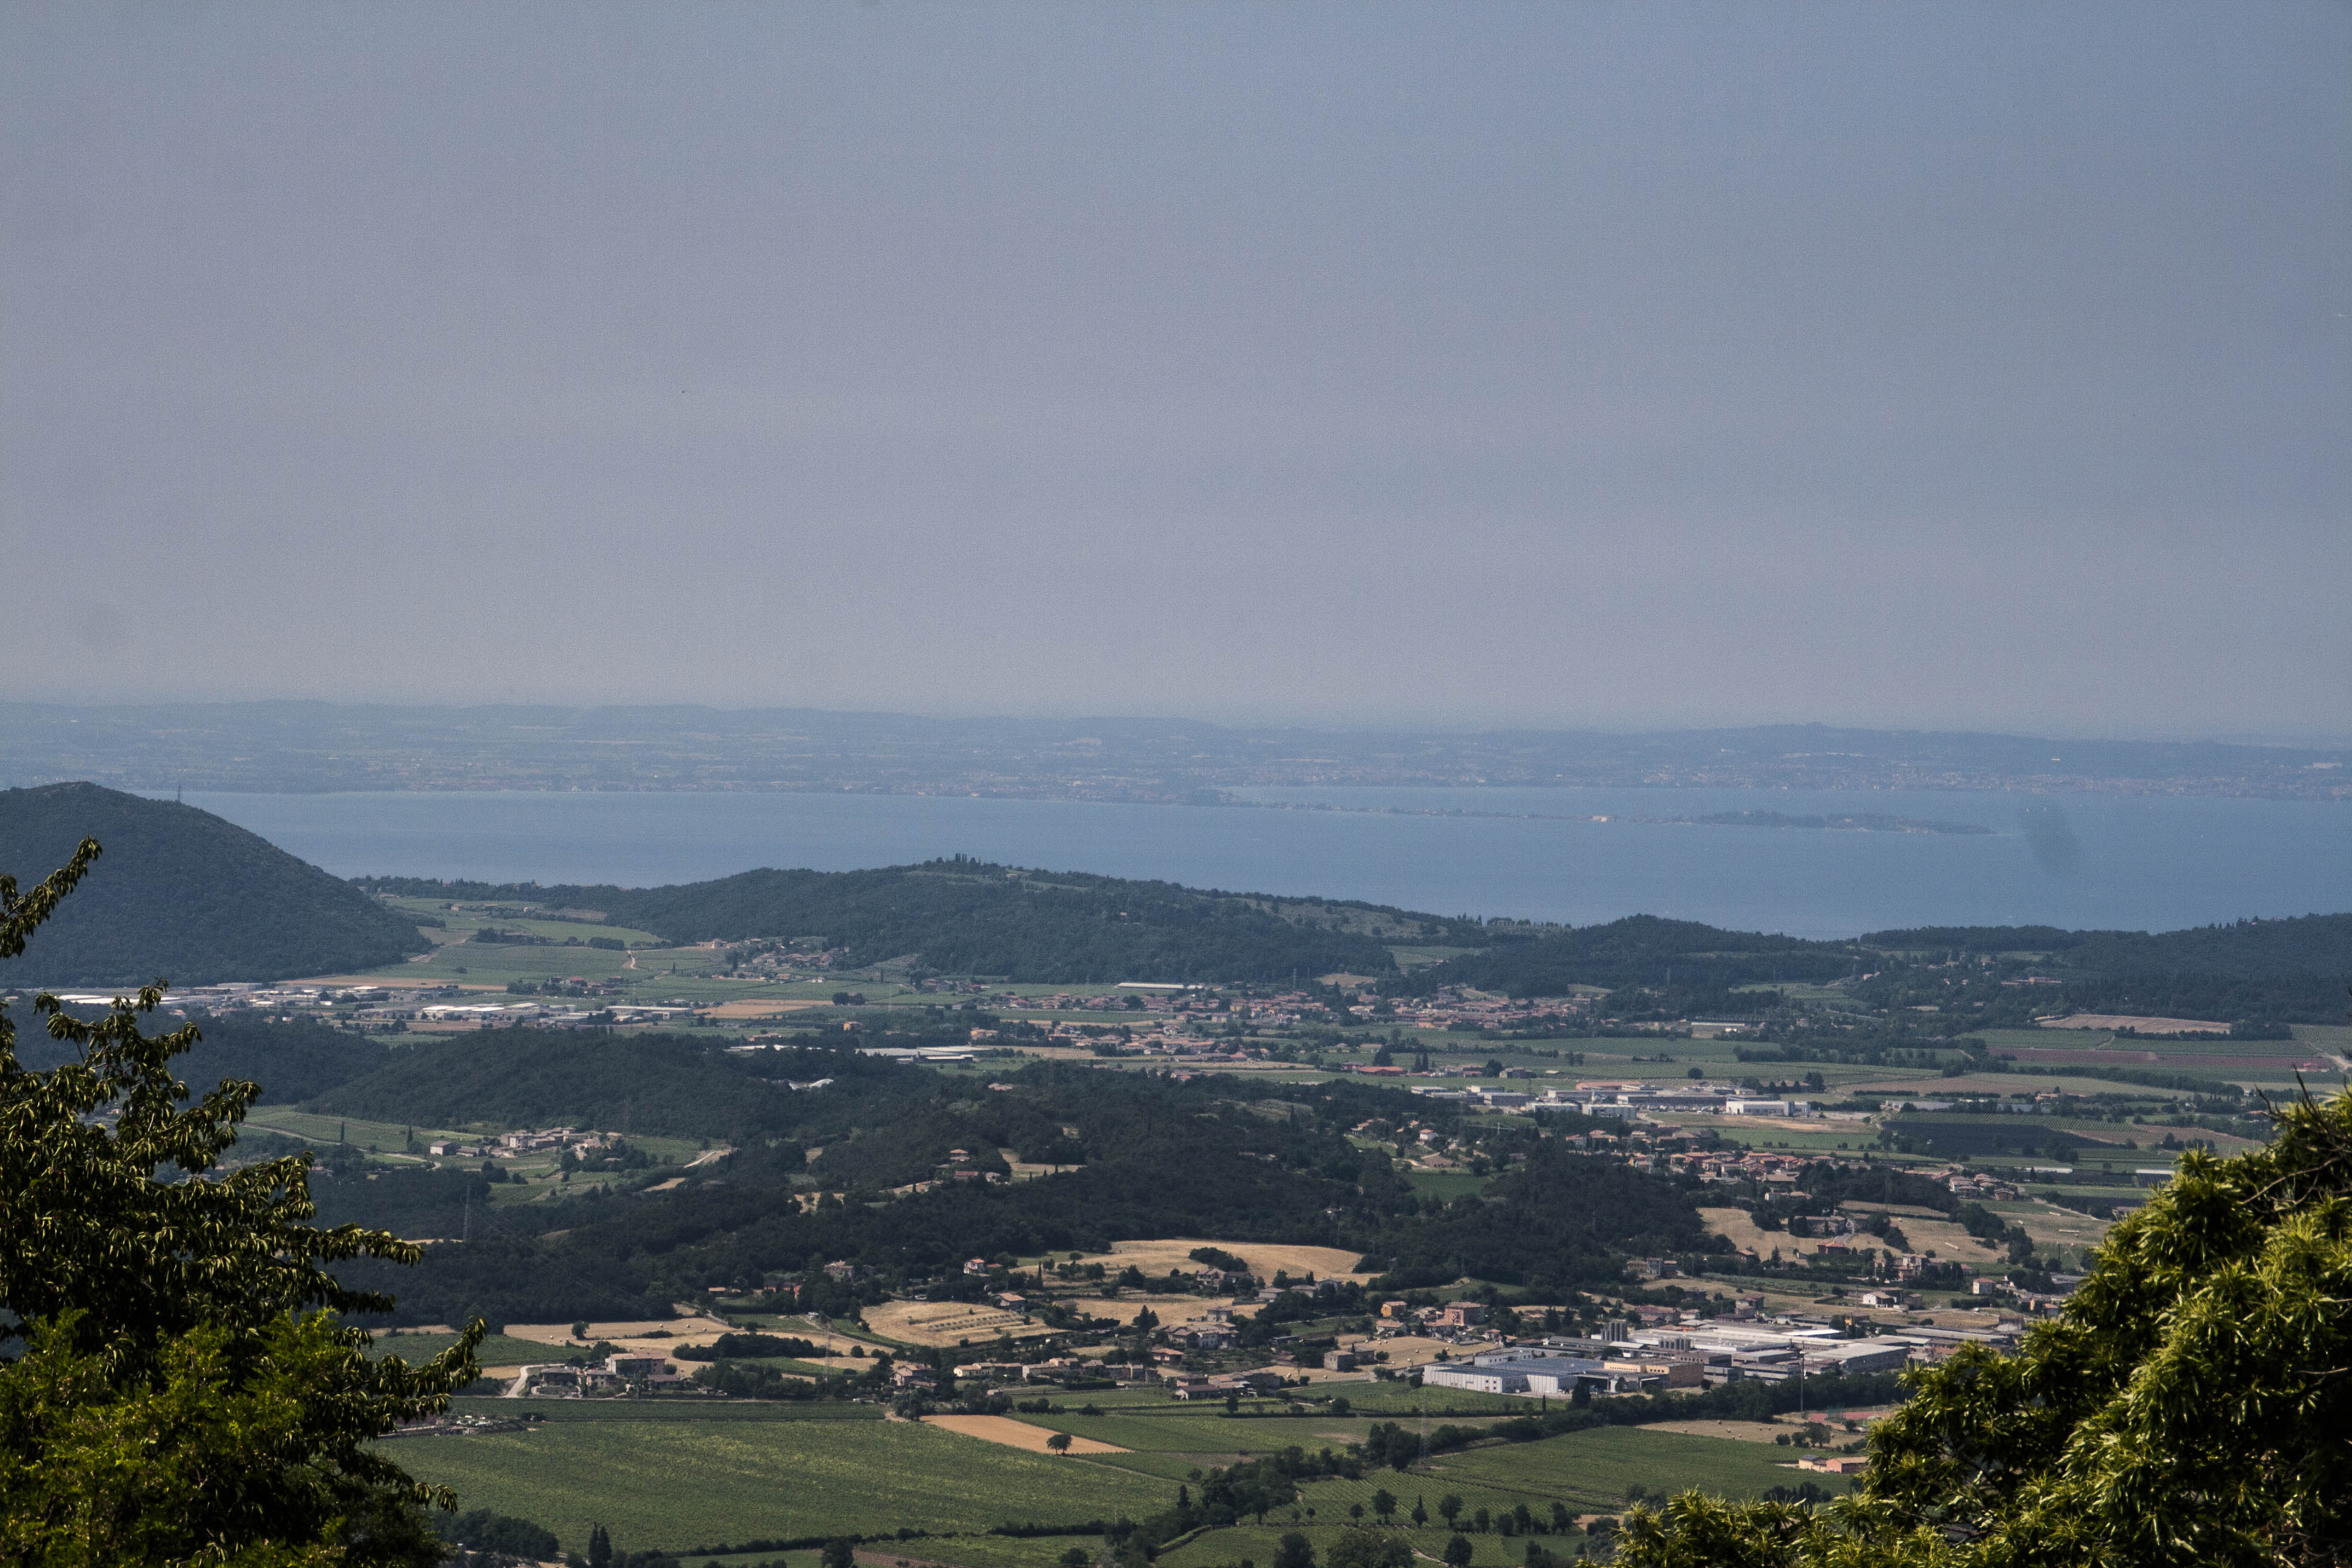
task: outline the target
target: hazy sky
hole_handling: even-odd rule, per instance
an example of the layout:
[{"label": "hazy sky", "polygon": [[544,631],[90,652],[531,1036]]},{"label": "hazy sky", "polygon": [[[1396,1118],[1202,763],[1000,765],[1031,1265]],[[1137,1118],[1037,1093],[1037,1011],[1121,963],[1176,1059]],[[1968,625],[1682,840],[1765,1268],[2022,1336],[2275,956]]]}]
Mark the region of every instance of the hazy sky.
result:
[{"label": "hazy sky", "polygon": [[936,711],[1180,713],[1211,718],[1636,725],[1776,719],[2146,733],[2346,734],[2352,716],[2352,6],[2238,5],[922,5],[881,4],[6,6],[0,21],[0,558],[15,617],[0,695],[696,701]]}]

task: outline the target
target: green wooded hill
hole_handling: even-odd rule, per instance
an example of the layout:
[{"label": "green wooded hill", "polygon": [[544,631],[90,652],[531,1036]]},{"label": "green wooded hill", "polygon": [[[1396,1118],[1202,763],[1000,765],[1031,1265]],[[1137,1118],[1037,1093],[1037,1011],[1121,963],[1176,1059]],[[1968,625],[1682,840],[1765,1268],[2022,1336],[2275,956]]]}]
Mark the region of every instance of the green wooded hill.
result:
[{"label": "green wooded hill", "polygon": [[[1636,916],[1587,928],[1556,928],[1530,935],[1488,930],[1482,948],[1391,983],[1392,990],[1421,995],[1452,984],[1521,996],[1560,994],[1578,985],[1664,993],[1681,1006],[1708,1008],[1735,1005],[1729,987],[1832,981],[1866,972],[1893,973],[1909,958],[1940,960],[1954,954],[1999,955],[2003,964],[1986,978],[2028,971],[2060,981],[2063,992],[2016,1000],[2027,1011],[2074,1010],[2303,1023],[2340,1022],[2352,973],[2352,913],[2234,922],[2168,932],[2070,931],[2050,927],[1947,927],[1873,932],[1851,942],[1827,942],[1723,930],[1695,922]],[[1889,981],[1861,994],[1885,1003]]]},{"label": "green wooded hill", "polygon": [[1937,928],[1871,933],[1861,942],[1881,950],[2034,954],[2036,971],[2062,981],[2066,1005],[2083,1011],[2313,1023],[2342,1022],[2347,1010],[2347,984],[2352,984],[2352,913],[2242,921],[2158,933],[2105,931],[2063,931],[2046,927]]},{"label": "green wooded hill", "polygon": [[[339,1268],[348,1282],[395,1290],[400,1322],[450,1321],[479,1310],[497,1322],[661,1315],[704,1287],[845,1259],[911,1277],[956,1279],[963,1258],[1100,1248],[1118,1239],[1181,1236],[1331,1246],[1372,1258],[1402,1285],[1442,1285],[1466,1269],[1499,1282],[1568,1290],[1617,1280],[1624,1258],[1718,1248],[1698,1221],[1698,1184],[1570,1154],[1526,1131],[1508,1136],[1523,1161],[1490,1196],[1447,1200],[1417,1192],[1382,1153],[1356,1146],[1348,1130],[1372,1117],[1461,1126],[1460,1109],[1370,1083],[1265,1084],[1209,1076],[1183,1081],[1038,1062],[978,1084],[935,1069],[821,1047],[732,1054],[683,1035],[613,1042],[514,1028],[485,1041],[479,1100],[485,1110],[577,1110],[609,1127],[625,1096],[673,1128],[722,1128],[738,1151],[676,1189],[483,1206],[474,1193],[469,1245],[434,1247],[422,1269]],[[465,1109],[431,1085],[461,1073],[466,1039],[416,1046],[419,1072],[387,1071],[352,1082],[319,1104],[382,1113]],[[466,1218],[463,1172],[382,1173],[363,1198],[415,1234],[455,1236]],[[1073,1166],[1039,1180],[989,1185],[955,1183],[896,1201],[879,1201],[880,1189],[931,1176],[950,1149],[1012,1149],[1027,1160]],[[851,1197],[806,1211],[793,1197],[809,1174]],[[693,1085],[694,1100],[646,1100],[650,1079],[671,1076]],[[833,1078],[824,1089],[793,1094],[775,1080]]]},{"label": "green wooded hill", "polygon": [[908,959],[935,973],[998,975],[1015,982],[1086,984],[1122,982],[1276,981],[1342,971],[1378,975],[1396,971],[1388,944],[1465,943],[1486,940],[1484,925],[1357,902],[1197,890],[1169,882],[1023,869],[959,858],[918,865],[845,872],[760,869],[706,882],[656,888],[508,886],[365,878],[359,884],[370,891],[469,900],[511,900],[604,911],[611,920],[683,944],[716,939],[809,939],[846,951],[853,967]]},{"label": "green wooded hill", "polygon": [[84,783],[0,791],[0,869],[29,886],[65,863],[83,837],[96,838],[105,850],[78,889],[28,945],[19,971],[27,981],[47,985],[129,986],[163,976],[179,984],[269,980],[365,968],[397,961],[428,945],[415,926],[358,889],[215,816],[187,805],[144,798]]},{"label": "green wooded hill", "polygon": [[1847,976],[1863,952],[1859,945],[1722,930],[1700,923],[1642,915],[1599,925],[1551,930],[1532,938],[1498,942],[1484,950],[1415,971],[1403,989],[1423,995],[1444,985],[1465,985],[1521,996],[1565,994],[1575,985],[1602,986],[1612,991],[1632,987],[1694,989],[1755,984],[1819,982]]}]

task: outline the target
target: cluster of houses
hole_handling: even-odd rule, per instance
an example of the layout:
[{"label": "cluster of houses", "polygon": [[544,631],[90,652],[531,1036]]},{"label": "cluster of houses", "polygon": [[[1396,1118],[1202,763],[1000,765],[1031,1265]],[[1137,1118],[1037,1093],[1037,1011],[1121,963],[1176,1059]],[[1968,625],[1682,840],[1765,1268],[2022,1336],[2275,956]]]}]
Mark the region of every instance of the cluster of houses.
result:
[{"label": "cluster of houses", "polygon": [[570,1149],[582,1155],[609,1147],[619,1140],[618,1134],[561,1127],[512,1131],[471,1142],[451,1139],[432,1142],[426,1145],[426,1152],[435,1157],[467,1158],[509,1156]]},{"label": "cluster of houses", "polygon": [[[471,1026],[481,1027],[526,1025],[544,1028],[585,1027],[592,1016],[599,1023],[656,1023],[693,1016],[694,1009],[686,1006],[611,1005],[593,1014],[546,1003],[426,1002],[413,996],[395,1003],[362,1006],[355,1017],[366,1023],[412,1022],[428,1026]],[[572,977],[582,986],[590,984],[583,979]]]},{"label": "cluster of houses", "polygon": [[563,1363],[525,1364],[507,1391],[509,1397],[584,1397],[596,1394],[616,1394],[634,1388],[660,1393],[687,1386],[691,1381],[675,1371],[672,1363],[659,1355],[615,1353],[598,1364],[583,1366]]}]

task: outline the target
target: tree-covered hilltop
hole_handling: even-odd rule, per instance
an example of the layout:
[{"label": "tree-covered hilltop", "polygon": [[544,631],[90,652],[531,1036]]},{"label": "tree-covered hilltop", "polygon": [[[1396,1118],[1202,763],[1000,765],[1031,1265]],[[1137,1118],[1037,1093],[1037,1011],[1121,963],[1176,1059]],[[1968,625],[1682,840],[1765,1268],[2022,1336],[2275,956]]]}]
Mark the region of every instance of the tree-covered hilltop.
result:
[{"label": "tree-covered hilltop", "polygon": [[[1961,1003],[1983,1023],[2029,1021],[2032,1016],[2070,1011],[2181,1016],[2270,1025],[2340,1022],[2347,980],[2352,978],[2352,913],[2242,921],[2168,932],[2071,931],[2051,927],[1940,927],[1873,932],[1849,942],[1811,941],[1640,915],[1582,928],[1486,929],[1481,949],[1386,982],[1400,994],[1425,994],[1452,984],[1521,996],[1566,994],[1580,985],[1612,992],[1612,1005],[1654,1012],[1696,1016],[1747,1006],[1736,988],[1853,980],[1857,997],[1883,1009]],[[2020,991],[2012,983],[2027,974],[2057,984]]]},{"label": "tree-covered hilltop", "polygon": [[520,901],[603,911],[611,921],[684,943],[719,939],[805,940],[845,952],[853,967],[904,959],[937,973],[982,974],[1031,983],[1095,984],[1123,981],[1284,981],[1337,972],[1387,975],[1396,969],[1387,945],[1483,942],[1484,925],[1365,903],[1193,889],[1174,883],[1024,869],[959,858],[918,865],[845,872],[760,869],[710,881],[648,889],[489,884],[383,878],[361,879],[365,890],[400,895]]},{"label": "tree-covered hilltop", "polygon": [[151,800],[87,784],[62,784],[0,792],[0,872],[36,877],[64,862],[84,837],[97,838],[107,851],[43,931],[25,980],[53,985],[125,986],[166,975],[177,984],[268,980],[369,968],[400,960],[428,946],[415,925],[357,889],[229,822],[190,805]]},{"label": "tree-covered hilltop", "polygon": [[2046,927],[1933,928],[1871,933],[1861,942],[1878,950],[1980,955],[2031,954],[2038,973],[2060,982],[2068,1009],[2097,1013],[2186,1016],[2221,1021],[2340,1022],[2345,1015],[2345,987],[2352,978],[2352,912],[2237,921],[2159,933],[2107,931],[2065,931]]},{"label": "tree-covered hilltop", "polygon": [[1727,931],[1696,922],[1639,914],[1604,924],[1576,928],[1552,928],[1533,935],[1506,937],[1473,952],[1420,969],[1392,985],[1401,994],[1425,994],[1446,985],[1463,985],[1519,996],[1567,994],[1580,985],[1622,989],[1720,989],[1741,984],[1822,982],[1847,976],[1864,954],[1857,944],[1819,942],[1785,936]]}]

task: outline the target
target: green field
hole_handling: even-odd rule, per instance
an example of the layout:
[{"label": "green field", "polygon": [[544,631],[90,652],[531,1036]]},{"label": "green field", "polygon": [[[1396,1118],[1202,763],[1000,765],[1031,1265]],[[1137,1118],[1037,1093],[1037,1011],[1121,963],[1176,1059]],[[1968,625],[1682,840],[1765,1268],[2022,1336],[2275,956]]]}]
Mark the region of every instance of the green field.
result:
[{"label": "green field", "polygon": [[[1139,1517],[1171,1504],[1174,1489],[1163,1481],[1077,1458],[1034,1455],[907,1421],[551,1419],[531,1433],[403,1439],[388,1447],[393,1457],[418,1479],[456,1488],[464,1508],[486,1508],[538,1521],[556,1531],[568,1550],[583,1551],[590,1525],[601,1521],[629,1550],[833,1533],[873,1534],[906,1527],[944,1532],[1002,1521],[1079,1522],[1097,1517]],[[660,1409],[660,1402],[561,1402]]]},{"label": "green field", "polygon": [[[1308,1537],[1319,1563],[1349,1524],[1325,1522],[1319,1515],[1313,1524],[1268,1521],[1266,1525],[1208,1531],[1155,1559],[1164,1568],[1216,1568],[1246,1560],[1268,1568],[1283,1533],[1296,1530]],[[1526,1542],[1495,1533],[1466,1535],[1473,1547],[1472,1568],[1517,1568],[1525,1562]],[[1423,1560],[1437,1560],[1451,1534],[1434,1516],[1435,1492],[1426,1498],[1433,1515],[1426,1529],[1402,1528],[1398,1531]],[[1581,1531],[1542,1537],[1542,1545],[1563,1555],[1571,1554],[1585,1539]],[[1400,1519],[1410,1511],[1414,1492],[1389,1488],[1402,1498]]]},{"label": "green field", "polygon": [[1472,1482],[1528,1497],[1562,1500],[1578,1511],[1614,1511],[1623,1506],[1626,1487],[1637,1483],[1652,1492],[1694,1489],[1726,1497],[1753,1496],[1771,1487],[1810,1481],[1833,1491],[1843,1489],[1843,1479],[1795,1470],[1790,1450],[1750,1442],[1620,1426],[1591,1430],[1530,1443],[1495,1446],[1444,1457],[1433,1462],[1432,1480]]},{"label": "green field", "polygon": [[1486,1394],[1475,1391],[1438,1387],[1423,1389],[1398,1380],[1361,1383],[1318,1383],[1313,1386],[1317,1394],[1348,1398],[1354,1414],[1391,1420],[1419,1412],[1433,1418],[1444,1416],[1461,1424],[1465,1420],[1525,1415],[1540,1408],[1539,1403],[1521,1396]]},{"label": "green field", "polygon": [[[1474,1549],[1474,1564],[1495,1568],[1523,1562],[1526,1541],[1469,1527],[1478,1509],[1497,1516],[1522,1503],[1546,1521],[1556,1500],[1575,1515],[1620,1514],[1627,1505],[1627,1488],[1637,1485],[1653,1494],[1693,1488],[1728,1496],[1753,1496],[1773,1486],[1793,1486],[1808,1480],[1834,1492],[1844,1489],[1843,1480],[1794,1470],[1786,1449],[1738,1441],[1614,1426],[1529,1444],[1489,1447],[1441,1457],[1422,1472],[1373,1471],[1360,1480],[1331,1479],[1307,1484],[1297,1506],[1255,1525],[1205,1533],[1160,1558],[1168,1568],[1207,1568],[1248,1558],[1268,1563],[1282,1531],[1302,1529],[1321,1552],[1354,1517],[1349,1510],[1360,1503],[1370,1521],[1374,1492],[1385,1489],[1397,1499],[1397,1518],[1408,1542],[1422,1557],[1435,1558],[1450,1534],[1437,1516],[1439,1500],[1449,1494],[1463,1500],[1462,1524]],[[1539,1538],[1552,1551],[1572,1553],[1583,1536],[1572,1533]],[[1429,1510],[1429,1524],[1417,1530],[1405,1524],[1417,1500]]]},{"label": "green field", "polygon": [[[1028,1418],[1032,1424],[1116,1444],[1132,1451],[1087,1458],[1039,1456],[909,1422],[886,1421],[877,1406],[642,1400],[509,1400],[472,1397],[455,1402],[458,1414],[542,1417],[529,1433],[401,1439],[386,1450],[419,1479],[455,1487],[464,1508],[488,1508],[544,1522],[576,1551],[597,1521],[629,1551],[838,1533],[938,1532],[904,1545],[908,1559],[987,1568],[1046,1568],[1072,1542],[1066,1538],[1008,1539],[972,1532],[996,1521],[1073,1522],[1159,1511],[1195,1470],[1287,1447],[1340,1449],[1361,1437],[1366,1422],[1328,1415],[1231,1419],[1208,1411],[1149,1415],[1132,1408]],[[1497,1515],[1522,1502],[1548,1520],[1555,1500],[1578,1515],[1621,1512],[1630,1484],[1654,1493],[1693,1488],[1739,1497],[1809,1479],[1836,1490],[1843,1483],[1794,1471],[1787,1450],[1731,1440],[1614,1426],[1529,1444],[1498,1445],[1438,1457],[1425,1470],[1309,1482],[1297,1504],[1250,1527],[1210,1533],[1168,1553],[1170,1568],[1203,1568],[1249,1556],[1267,1563],[1280,1530],[1303,1527],[1320,1539],[1384,1488],[1397,1498],[1400,1521],[1420,1497],[1433,1514],[1429,1528],[1410,1532],[1415,1546],[1433,1557],[1447,1534],[1433,1516],[1442,1496],[1462,1497],[1465,1521],[1482,1507]],[[1496,1568],[1523,1555],[1523,1542],[1472,1531],[1479,1563]]]},{"label": "green field", "polygon": [[384,900],[388,905],[415,917],[437,919],[446,922],[444,928],[424,928],[436,941],[458,938],[488,925],[502,931],[524,931],[560,941],[571,935],[585,940],[597,935],[635,944],[660,946],[661,939],[650,932],[601,922],[450,910],[447,900],[394,896]]},{"label": "green field", "polygon": [[753,1422],[882,1422],[885,1414],[877,1405],[824,1402],[761,1402],[693,1398],[514,1399],[494,1396],[465,1396],[453,1401],[452,1413],[498,1418],[534,1416],[549,1424],[575,1423],[653,1422],[721,1424]]},{"label": "green field", "polygon": [[[247,1124],[257,1129],[278,1131],[322,1147],[343,1140],[359,1148],[375,1148],[395,1162],[422,1165],[430,1163],[424,1156],[411,1158],[402,1154],[411,1125],[312,1114],[280,1105],[265,1105],[255,1108],[247,1118]],[[442,1139],[473,1136],[457,1129],[431,1128],[420,1125],[412,1128],[421,1144]]]},{"label": "green field", "polygon": [[1496,1177],[1477,1175],[1466,1170],[1432,1171],[1407,1168],[1403,1174],[1417,1193],[1449,1202],[1459,1198],[1481,1194]]}]

